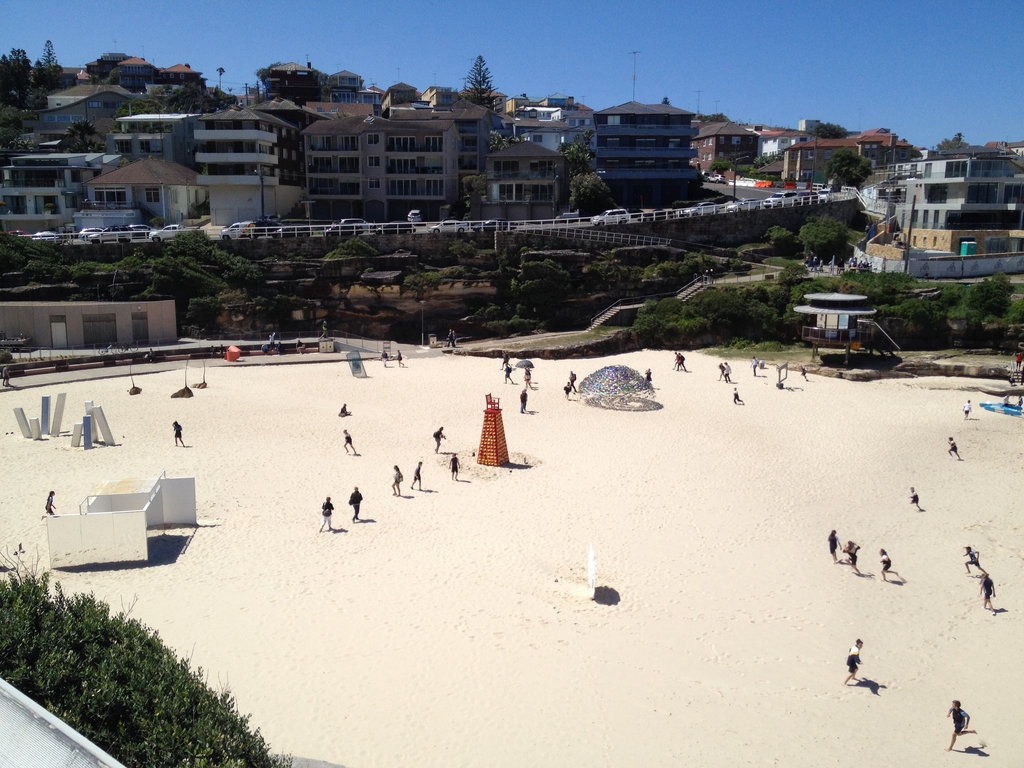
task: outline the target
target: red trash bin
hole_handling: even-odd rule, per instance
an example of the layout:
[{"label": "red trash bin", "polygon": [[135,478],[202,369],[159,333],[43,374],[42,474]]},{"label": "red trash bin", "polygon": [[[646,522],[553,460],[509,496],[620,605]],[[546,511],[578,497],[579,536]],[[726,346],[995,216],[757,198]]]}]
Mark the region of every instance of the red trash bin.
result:
[{"label": "red trash bin", "polygon": [[226,350],[225,355],[225,359],[232,362],[238,360],[241,355],[241,350],[237,347],[232,345]]}]

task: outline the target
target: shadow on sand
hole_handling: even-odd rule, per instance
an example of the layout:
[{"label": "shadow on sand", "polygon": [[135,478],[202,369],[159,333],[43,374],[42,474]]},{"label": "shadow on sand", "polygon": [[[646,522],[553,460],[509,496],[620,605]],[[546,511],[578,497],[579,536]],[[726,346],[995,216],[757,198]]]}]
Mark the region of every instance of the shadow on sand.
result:
[{"label": "shadow on sand", "polygon": [[148,561],[143,561],[87,564],[57,568],[55,570],[73,573],[103,572],[168,565],[175,563],[186,551],[194,536],[195,530],[187,534],[162,534],[148,537],[147,541]]},{"label": "shadow on sand", "polygon": [[869,688],[872,694],[878,696],[880,689],[885,689],[888,687],[869,679],[862,678],[857,682],[855,687],[864,687]]}]

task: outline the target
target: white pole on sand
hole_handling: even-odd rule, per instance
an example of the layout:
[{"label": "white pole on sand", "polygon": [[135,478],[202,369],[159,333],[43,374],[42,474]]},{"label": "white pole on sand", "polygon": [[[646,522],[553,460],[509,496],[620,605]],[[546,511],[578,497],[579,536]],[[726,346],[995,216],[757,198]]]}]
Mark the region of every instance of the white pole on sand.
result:
[{"label": "white pole on sand", "polygon": [[55,404],[53,417],[50,426],[49,435],[56,438],[60,432],[63,413],[66,397],[66,393],[59,393]]},{"label": "white pole on sand", "polygon": [[588,561],[588,584],[591,595],[591,599],[594,599],[596,595],[596,560],[593,545],[591,544],[589,548]]}]

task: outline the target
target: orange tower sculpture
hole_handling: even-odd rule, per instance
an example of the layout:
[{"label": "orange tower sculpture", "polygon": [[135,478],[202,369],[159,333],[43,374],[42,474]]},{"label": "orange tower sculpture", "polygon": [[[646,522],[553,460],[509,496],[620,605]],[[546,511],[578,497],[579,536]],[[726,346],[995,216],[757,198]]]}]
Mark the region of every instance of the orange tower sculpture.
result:
[{"label": "orange tower sculpture", "polygon": [[487,407],[484,413],[484,421],[480,445],[477,455],[478,464],[493,466],[500,466],[510,461],[506,443],[499,400],[488,394],[486,398]]}]

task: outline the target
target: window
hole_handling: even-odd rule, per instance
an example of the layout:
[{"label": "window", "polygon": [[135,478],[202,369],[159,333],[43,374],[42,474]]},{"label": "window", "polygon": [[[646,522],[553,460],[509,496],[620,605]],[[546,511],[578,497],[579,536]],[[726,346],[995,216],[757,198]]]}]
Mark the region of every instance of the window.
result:
[{"label": "window", "polygon": [[1003,204],[1017,204],[1024,203],[1024,184],[1018,183],[1006,184],[1003,189]]},{"label": "window", "polygon": [[968,184],[966,203],[971,204],[993,204],[998,202],[998,185],[993,183],[979,183],[977,184]]},{"label": "window", "polygon": [[732,139],[732,144],[735,145],[740,145],[742,137],[738,136],[733,136]]},{"label": "window", "polygon": [[947,203],[948,187],[946,184],[937,184],[935,185],[926,185],[925,190],[925,198],[928,203],[939,204]]},{"label": "window", "polygon": [[991,236],[989,237],[985,237],[985,249],[986,253],[1007,253],[1009,249],[1008,246],[1008,238],[1005,236]]},{"label": "window", "polygon": [[89,101],[88,103],[88,107],[90,108],[94,108],[98,109],[102,107],[102,102],[100,101]]},{"label": "window", "polygon": [[144,188],[144,198],[147,203],[159,203],[161,200],[160,188],[156,187]]},{"label": "window", "polygon": [[621,124],[621,116],[617,115],[608,115],[607,118],[607,125],[612,126],[617,126]]},{"label": "window", "polygon": [[130,154],[132,150],[132,143],[131,139],[115,139],[115,153],[120,154]]},{"label": "window", "polygon": [[380,156],[367,156],[367,167],[380,167],[381,163],[381,159]]},{"label": "window", "polygon": [[426,180],[424,183],[424,194],[428,196],[443,196],[444,192],[444,181],[439,179],[437,180]]},{"label": "window", "polygon": [[440,136],[426,136],[424,140],[423,150],[427,152],[439,152],[443,151],[443,138]]},{"label": "window", "polygon": [[960,161],[950,161],[946,163],[945,170],[945,178],[961,178],[966,176],[967,172],[967,160],[962,160]]},{"label": "window", "polygon": [[149,140],[140,140],[139,145],[140,153],[153,154],[162,153],[162,139],[151,139]]},{"label": "window", "polygon": [[378,145],[380,142],[380,134],[366,134],[366,141],[367,145]]},{"label": "window", "polygon": [[367,188],[370,190],[379,190],[381,186],[380,179],[367,179]]}]

